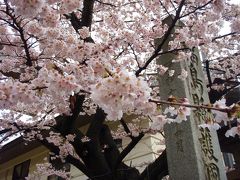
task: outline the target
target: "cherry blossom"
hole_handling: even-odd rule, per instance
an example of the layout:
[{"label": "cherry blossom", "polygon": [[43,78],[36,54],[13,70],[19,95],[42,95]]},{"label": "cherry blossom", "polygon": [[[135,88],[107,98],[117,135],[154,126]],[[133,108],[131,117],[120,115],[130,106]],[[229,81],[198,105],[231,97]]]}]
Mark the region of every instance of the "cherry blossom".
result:
[{"label": "cherry blossom", "polygon": [[[227,113],[222,112],[214,110],[212,110],[212,112],[214,115],[214,120],[219,123],[223,122],[222,121],[226,124],[227,124],[227,122],[229,119],[228,115],[227,114]],[[214,107],[221,108],[228,108],[226,105],[226,99],[224,98],[215,102]]]},{"label": "cherry blossom", "polygon": [[175,71],[176,70],[169,70],[168,72],[170,77],[172,77],[174,75]]},{"label": "cherry blossom", "polygon": [[210,123],[206,124],[202,124],[198,126],[202,128],[207,128],[211,130],[218,130],[222,127],[217,123]]},{"label": "cherry blossom", "polygon": [[238,125],[237,127],[233,127],[227,131],[225,135],[227,136],[225,137],[233,136],[231,137],[235,137],[235,135],[240,135],[240,128]]},{"label": "cherry blossom", "polygon": [[188,74],[188,72],[184,69],[182,69],[181,74],[177,77],[180,79],[185,80],[187,78]]},{"label": "cherry blossom", "polygon": [[79,31],[80,37],[84,39],[85,39],[90,36],[89,32],[89,28],[87,27],[82,27]]},{"label": "cherry blossom", "polygon": [[64,170],[57,170],[53,167],[51,163],[45,162],[47,163],[37,164],[36,163],[37,170],[33,172],[35,173],[29,175],[26,179],[30,180],[39,178],[39,175],[46,175],[44,176],[56,175],[65,179],[67,180],[71,179],[68,177],[70,176],[69,172],[65,172]]},{"label": "cherry blossom", "polygon": [[134,112],[138,114],[149,114],[154,111],[155,108],[153,103],[149,103],[148,100],[150,98],[150,94],[151,90],[146,83],[142,78],[136,78],[133,74],[132,76],[126,71],[122,70],[118,70],[115,74],[103,79],[96,85],[92,87],[92,92],[91,96],[92,100],[102,108],[107,114],[107,118],[110,120],[120,120],[124,113],[130,113]]},{"label": "cherry blossom", "polygon": [[[190,108],[186,106],[183,105],[189,105],[189,102],[187,98],[183,98],[182,100],[181,98],[181,103],[183,106],[176,107],[172,106],[167,106],[169,107],[165,108],[164,113],[165,114],[169,116],[170,118],[169,117],[169,122],[175,122],[179,123],[183,121],[186,121],[188,116],[192,115],[191,114],[191,108]],[[172,98],[171,96],[170,98]]]},{"label": "cherry blossom", "polygon": [[166,116],[160,115],[159,116],[153,117],[152,120],[153,121],[150,128],[153,130],[159,131],[164,129],[163,128],[166,122],[167,123],[168,122]]},{"label": "cherry blossom", "polygon": [[158,68],[159,74],[162,75],[168,70],[168,68],[161,65],[159,65]]}]

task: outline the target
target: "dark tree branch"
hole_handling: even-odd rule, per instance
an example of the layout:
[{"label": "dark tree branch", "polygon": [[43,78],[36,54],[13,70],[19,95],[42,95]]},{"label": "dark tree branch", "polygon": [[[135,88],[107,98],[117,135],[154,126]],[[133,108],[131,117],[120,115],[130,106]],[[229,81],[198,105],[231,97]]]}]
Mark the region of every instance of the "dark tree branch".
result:
[{"label": "dark tree branch", "polygon": [[[167,9],[164,5],[161,0],[159,0],[159,1],[161,5],[164,9],[168,15],[168,16],[172,18],[172,17],[168,10]],[[172,19],[172,20],[173,20],[174,19]]]},{"label": "dark tree branch", "polygon": [[131,132],[124,120],[123,117],[120,121],[120,122],[123,127],[125,131],[133,141],[134,138],[131,134]]},{"label": "dark tree branch", "polygon": [[236,53],[230,55],[232,56],[218,57],[213,59],[209,59],[209,62],[216,61],[220,62],[224,61],[228,59],[234,58],[240,55],[240,53],[238,52]]},{"label": "dark tree branch", "polygon": [[236,32],[233,32],[219,36],[216,37],[212,39],[212,43],[213,42],[219,39],[224,38],[228,36],[234,35],[238,33]]},{"label": "dark tree branch", "polygon": [[[222,152],[230,153],[239,152],[240,148],[240,139],[238,135],[237,135],[234,137],[226,137],[225,134],[228,129],[229,131],[229,127],[228,126],[224,126],[222,127],[217,131],[220,147]],[[237,126],[237,124],[238,124],[236,120],[234,121],[232,121],[231,124],[232,127]]]},{"label": "dark tree branch", "polygon": [[20,73],[12,71],[4,72],[1,70],[0,69],[0,74],[1,72],[4,76],[13,78],[14,79],[19,79],[20,77]]},{"label": "dark tree branch", "polygon": [[[220,69],[214,68],[210,68],[210,67],[207,69],[217,71],[223,74],[223,73],[227,72],[225,71]],[[209,60],[205,60],[208,61],[209,63]],[[206,68],[206,67],[207,66],[203,67]]]},{"label": "dark tree branch", "polygon": [[70,98],[70,105],[72,102],[72,108],[71,106],[72,114],[71,116],[59,116],[55,118],[57,123],[56,128],[57,130],[61,132],[64,136],[71,133],[71,132],[74,127],[75,123],[78,118],[78,116],[80,112],[82,109],[82,105],[84,101],[85,97],[84,95],[74,95],[74,99],[72,99]]},{"label": "dark tree branch", "polygon": [[11,132],[11,133],[4,136],[0,139],[0,144],[4,142],[5,141],[6,141],[14,135],[16,135],[16,134],[21,132],[21,130],[16,130],[18,131]]},{"label": "dark tree branch", "polygon": [[199,10],[205,7],[213,2],[215,0],[211,0],[209,1],[205,4],[201,6],[195,7],[196,8],[192,11],[188,12],[188,13],[181,16],[180,18],[182,18],[194,13],[198,10]]},{"label": "dark tree branch", "polygon": [[132,51],[133,54],[135,58],[136,64],[137,62],[138,67],[140,67],[140,66],[137,55],[134,49],[130,43],[129,42],[129,46]]},{"label": "dark tree branch", "polygon": [[24,30],[20,24],[17,20],[17,17],[10,12],[11,10],[11,9],[7,1],[7,0],[4,1],[4,2],[6,6],[6,10],[5,12],[11,19],[13,23],[10,23],[9,25],[19,32],[20,37],[23,44],[23,47],[25,52],[26,58],[25,58],[27,62],[26,63],[27,66],[32,66],[32,62],[29,49],[28,47],[28,43],[26,39],[24,34]]},{"label": "dark tree branch", "polygon": [[88,169],[80,160],[73,157],[69,155],[66,157],[66,161],[71,164],[72,164],[80,170],[83,172],[81,173],[83,173],[91,179],[92,175],[93,176],[89,171]]},{"label": "dark tree branch", "polygon": [[93,9],[95,0],[84,0],[83,3],[83,8],[81,22],[81,26],[84,26],[89,27],[90,31],[91,29],[91,27],[93,15]]},{"label": "dark tree branch", "polygon": [[74,127],[71,131],[71,134],[74,134],[75,136],[73,143],[72,141],[70,142],[73,146],[75,150],[79,157],[82,157],[80,158],[84,159],[86,147],[84,143],[82,141],[82,137],[83,139],[84,135],[79,129],[75,128]]},{"label": "dark tree branch", "polygon": [[[78,33],[78,30],[85,26],[89,28],[89,31],[91,31],[91,28],[93,16],[93,12],[94,4],[95,0],[84,0],[83,2],[83,6],[82,15],[81,19],[78,18],[74,12],[73,12],[69,14],[64,14],[64,16],[68,19],[70,19],[71,24],[77,33]],[[92,38],[90,37],[89,37],[84,40],[86,42],[94,42]]]},{"label": "dark tree branch", "polygon": [[224,88],[226,89],[220,91],[212,89],[210,91],[208,94],[209,94],[210,103],[212,103],[212,104],[216,102],[216,101],[220,99],[225,95],[238,86],[239,86],[240,83],[236,83],[238,84],[234,84],[232,87],[228,88]]},{"label": "dark tree branch", "polygon": [[100,136],[100,142],[102,146],[106,146],[104,150],[104,154],[106,159],[108,163],[110,168],[113,170],[114,166],[115,162],[116,164],[117,159],[120,154],[120,153],[116,144],[114,141],[109,128],[108,126],[104,124],[101,129]]},{"label": "dark tree branch", "polygon": [[176,12],[177,10],[177,9],[172,1],[173,0],[170,0],[170,2],[173,7]]},{"label": "dark tree branch", "polygon": [[75,96],[71,96],[70,99],[70,107],[72,111],[72,114],[70,118],[73,122],[78,118],[79,114],[82,110],[82,107],[85,97],[84,95],[73,95]]},{"label": "dark tree branch", "polygon": [[108,126],[104,124],[102,127],[100,135],[100,141],[102,145],[107,147],[104,150],[104,152],[105,158],[107,162],[113,173],[113,175],[114,179],[123,180],[129,179],[133,180],[135,179],[137,180],[139,176],[139,173],[137,169],[129,166],[122,162],[120,164],[118,168],[115,168],[115,165],[117,161],[120,154],[120,153],[112,136],[110,130]]},{"label": "dark tree branch", "polygon": [[71,24],[77,33],[78,33],[78,30],[82,28],[80,19],[78,19],[78,18],[74,12],[73,12],[69,14],[64,14],[64,16],[68,19],[70,19]]},{"label": "dark tree branch", "polygon": [[92,120],[89,127],[87,132],[86,135],[90,138],[96,137],[99,136],[100,130],[101,132],[102,125],[106,117],[106,115],[102,109],[98,108],[97,109],[93,119]]},{"label": "dark tree branch", "polygon": [[152,55],[146,62],[143,66],[138,69],[135,74],[137,76],[139,76],[142,71],[146,69],[151,62],[158,56],[158,54],[161,50],[163,46],[172,33],[172,31],[174,28],[178,20],[179,20],[181,11],[185,2],[185,0],[182,0],[180,4],[179,5],[178,9],[174,18],[170,26],[164,35],[162,40],[161,42],[156,49]]},{"label": "dark tree branch", "polygon": [[64,15],[68,20],[69,18],[72,25],[76,31],[77,33],[78,31],[78,30],[85,26],[86,27],[88,27],[91,31],[91,27],[93,15],[93,9],[95,0],[85,0],[83,1],[83,5],[82,16],[80,20],[73,11],[70,15]]},{"label": "dark tree branch", "polygon": [[145,180],[143,179],[154,180],[161,179],[165,176],[168,175],[168,168],[167,159],[166,148],[159,157],[152,163],[147,166],[141,174],[139,180]]},{"label": "dark tree branch", "polygon": [[92,120],[91,119],[90,125],[86,134],[86,136],[90,138],[90,142],[85,142],[84,147],[84,153],[82,157],[83,160],[86,165],[90,170],[90,172],[94,175],[93,179],[103,179],[101,180],[107,179],[111,179],[112,177],[112,172],[106,160],[103,152],[101,151],[103,150],[99,140],[100,136],[100,134],[106,115],[102,109],[98,108],[97,108],[96,112]]},{"label": "dark tree branch", "polygon": [[130,142],[126,148],[124,148],[124,149],[120,154],[116,163],[114,167],[117,168],[119,165],[123,160],[129,153],[138,143],[144,136],[144,133],[140,133],[138,136],[133,138],[131,142]]},{"label": "dark tree branch", "polygon": [[167,51],[164,51],[160,53],[158,53],[158,55],[162,55],[170,53],[177,53],[179,51],[183,51],[192,50],[189,48],[180,48],[171,50]]},{"label": "dark tree branch", "polygon": [[109,3],[103,2],[99,0],[94,0],[100,4],[105,5],[107,5],[113,7],[118,7],[116,5]]},{"label": "dark tree branch", "polygon": [[206,65],[206,70],[208,81],[210,88],[212,86],[212,82],[210,72],[209,66],[209,62],[207,59],[205,63]]}]

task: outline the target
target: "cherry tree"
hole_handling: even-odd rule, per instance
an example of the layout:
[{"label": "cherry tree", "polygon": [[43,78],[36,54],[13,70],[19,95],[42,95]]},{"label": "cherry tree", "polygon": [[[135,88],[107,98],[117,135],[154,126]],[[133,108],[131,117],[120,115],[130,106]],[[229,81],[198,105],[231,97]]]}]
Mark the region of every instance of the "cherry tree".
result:
[{"label": "cherry tree", "polygon": [[[190,57],[193,47],[199,47],[204,55],[203,64],[206,71],[206,79],[208,83],[210,98],[214,106],[202,105],[200,108],[207,108],[229,115],[225,117],[236,117],[239,106],[226,107],[225,103],[215,102],[232,89],[239,85],[239,57],[240,7],[227,1],[221,0],[147,0],[133,1],[120,0],[114,1],[100,0],[0,0],[0,97],[1,117],[0,124],[1,144],[16,134],[20,135],[28,141],[37,140],[58,158],[75,166],[91,179],[144,179],[147,175],[146,170],[141,173],[135,168],[125,164],[123,160],[127,155],[145,135],[162,131],[165,123],[185,120],[191,108],[199,108],[189,103],[187,99],[179,99],[175,97],[170,97],[169,101],[161,101],[156,89],[151,88],[150,82],[145,76],[150,72],[156,72],[160,75],[167,72],[170,76],[175,73],[165,67],[156,65],[155,61],[161,54],[174,53],[178,56],[174,61],[180,61]],[[145,168],[152,173],[152,179],[168,174],[165,150],[154,162]],[[169,108],[165,110],[174,114],[181,118],[169,119],[159,111],[159,104],[175,105],[176,109]],[[130,143],[120,152],[113,138],[125,136],[131,139]],[[47,164],[38,167],[42,173],[56,174],[67,179],[67,175],[60,171],[54,171],[51,165]],[[84,134],[76,125],[87,117],[90,117],[88,131]],[[112,131],[108,125],[107,121],[115,121],[121,125],[120,129]],[[148,120],[152,125],[142,128],[136,124],[143,119]],[[169,51],[163,51],[163,45],[169,37],[175,37],[169,42]],[[138,120],[133,120],[128,124],[124,118],[128,115],[135,115]],[[227,135],[240,134],[239,126],[233,128]],[[162,22],[169,15],[172,19],[172,24],[168,26]],[[176,32],[172,35],[172,31],[176,26],[178,21],[182,21],[185,25],[177,28]],[[160,37],[163,42],[156,47],[153,41]],[[182,74],[178,77],[183,79],[187,77],[187,73],[182,69]],[[222,28],[229,25],[229,32],[222,33]]]}]

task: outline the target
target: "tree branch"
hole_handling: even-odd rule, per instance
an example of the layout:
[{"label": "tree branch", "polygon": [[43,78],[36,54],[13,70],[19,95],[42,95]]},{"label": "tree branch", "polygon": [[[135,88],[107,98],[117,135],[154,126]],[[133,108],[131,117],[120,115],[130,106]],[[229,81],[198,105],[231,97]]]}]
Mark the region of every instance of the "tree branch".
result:
[{"label": "tree branch", "polygon": [[101,132],[102,125],[106,117],[106,115],[102,109],[98,108],[97,109],[93,119],[92,120],[90,125],[86,134],[89,138],[91,138],[99,136],[100,130]]},{"label": "tree branch", "polygon": [[25,50],[26,60],[27,61],[26,64],[28,66],[32,66],[32,62],[29,49],[28,46],[27,40],[25,39],[24,30],[21,26],[19,22],[18,22],[16,17],[10,12],[11,9],[7,1],[5,0],[4,2],[6,6],[6,10],[5,12],[11,19],[13,23],[14,24],[10,23],[9,25],[15,29],[15,30],[19,32],[20,38],[23,44],[24,52]]},{"label": "tree branch", "polygon": [[[80,170],[87,176],[90,178],[92,177],[92,175],[85,165],[78,159],[77,159],[70,155],[69,154],[66,158],[66,161],[72,164],[78,168]],[[45,139],[40,140],[39,138],[38,140],[39,142],[48,149],[52,152],[57,155],[59,155],[59,148],[54,145],[55,144],[50,143]]]},{"label": "tree branch", "polygon": [[211,77],[209,66],[209,62],[207,59],[205,63],[206,64],[206,68],[207,76],[210,88],[212,86],[212,82]]},{"label": "tree branch", "polygon": [[194,13],[198,10],[199,10],[205,7],[214,1],[215,0],[211,0],[209,1],[205,4],[201,6],[197,7],[192,11],[188,12],[188,13],[181,16],[180,18],[182,18]]},{"label": "tree branch", "polygon": [[120,122],[122,125],[126,133],[128,134],[131,139],[135,139],[134,138],[131,134],[131,132],[127,125],[123,119],[121,119]]},{"label": "tree branch", "polygon": [[160,100],[150,100],[148,101],[153,102],[159,104],[165,104],[175,106],[173,105],[183,106],[191,108],[197,108],[195,109],[201,108],[210,110],[214,110],[227,113],[231,110],[227,108],[218,108],[206,105],[200,105],[188,104],[184,104],[179,102],[175,102]]},{"label": "tree branch", "polygon": [[[136,178],[134,177],[139,177],[139,171],[135,168],[130,167],[123,162],[120,162],[118,168],[115,168],[115,164],[117,163],[120,153],[116,144],[114,141],[109,128],[107,125],[103,125],[100,137],[100,142],[101,140],[102,145],[107,145],[107,146],[104,150],[104,152],[105,158],[109,165],[113,173],[113,177],[116,179],[123,180],[127,179],[126,178],[134,180]],[[125,172],[128,171],[128,173]]]},{"label": "tree branch", "polygon": [[115,162],[116,164],[117,159],[120,154],[120,153],[117,147],[115,142],[114,141],[109,128],[108,126],[104,124],[102,127],[100,135],[100,141],[102,146],[106,146],[106,148],[104,150],[105,159],[106,159],[108,163],[110,168],[113,170],[114,166]]},{"label": "tree branch", "polygon": [[149,179],[150,180],[154,180],[161,179],[165,176],[168,175],[168,168],[167,159],[166,148],[159,157],[152,163],[147,166],[141,174],[139,180]]},{"label": "tree branch", "polygon": [[64,15],[68,20],[69,18],[72,25],[76,32],[84,26],[87,27],[89,27],[90,30],[91,28],[93,13],[93,9],[95,0],[84,0],[83,2],[83,6],[82,15],[81,19],[78,18],[74,12],[73,12],[69,14],[64,14]]},{"label": "tree branch", "polygon": [[179,20],[181,11],[185,2],[185,0],[182,0],[180,4],[179,5],[178,9],[176,13],[176,15],[173,20],[171,25],[168,29],[164,35],[162,40],[161,42],[156,49],[152,55],[146,62],[143,66],[138,69],[135,74],[137,76],[139,76],[142,71],[146,69],[151,62],[158,56],[158,54],[169,37],[172,33],[172,31],[174,28],[178,20]]},{"label": "tree branch", "polygon": [[144,136],[144,133],[140,133],[139,136],[133,138],[132,140],[128,145],[120,154],[114,167],[117,168],[119,165],[123,160],[129,153],[138,143]]},{"label": "tree branch", "polygon": [[212,39],[212,43],[213,42],[217,40],[228,36],[237,34],[237,32],[233,32],[219,36],[216,37]]},{"label": "tree branch", "polygon": [[65,135],[69,134],[74,127],[75,123],[78,118],[79,114],[82,109],[82,105],[84,101],[85,97],[84,95],[74,95],[72,100],[70,96],[70,101],[73,101],[69,103],[71,107],[70,107],[72,111],[72,115],[70,116],[59,116],[55,118],[57,123],[56,128],[59,131],[65,136]]}]

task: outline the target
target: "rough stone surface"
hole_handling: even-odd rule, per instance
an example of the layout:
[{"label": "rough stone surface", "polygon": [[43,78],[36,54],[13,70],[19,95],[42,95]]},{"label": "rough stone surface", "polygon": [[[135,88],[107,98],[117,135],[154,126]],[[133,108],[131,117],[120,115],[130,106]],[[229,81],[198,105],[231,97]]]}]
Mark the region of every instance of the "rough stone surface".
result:
[{"label": "rough stone surface", "polygon": [[[164,131],[166,136],[166,142],[168,163],[169,171],[171,179],[176,180],[216,180],[218,179],[225,180],[226,176],[224,168],[218,140],[217,137],[216,131],[200,128],[197,126],[212,117],[210,113],[202,109],[194,110],[188,120],[179,124],[179,123],[166,124]],[[209,102],[208,94],[204,80],[203,72],[198,51],[196,49],[192,51],[191,59],[179,62],[172,62],[172,60],[176,58],[174,53],[165,54],[159,57],[157,63],[165,66],[172,70],[175,70],[174,76],[169,77],[167,73],[159,77],[160,96],[163,100],[167,100],[170,95],[180,98],[188,98],[191,104],[208,104]],[[182,68],[188,71],[188,77],[184,81],[178,78]],[[168,50],[168,40],[165,44],[163,49],[164,51]],[[170,17],[164,23],[172,22]],[[156,40],[156,45],[160,43],[161,39]]]}]

